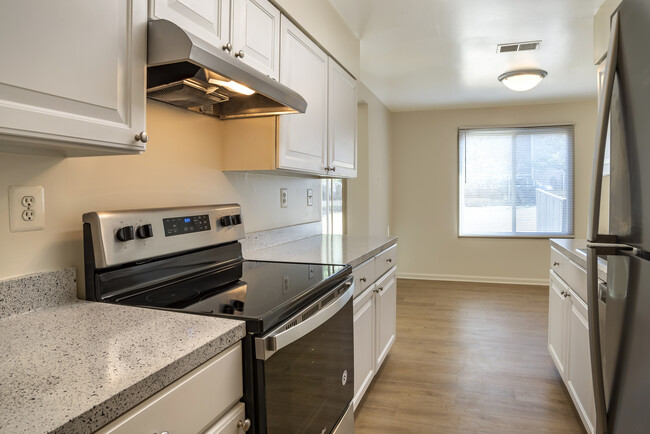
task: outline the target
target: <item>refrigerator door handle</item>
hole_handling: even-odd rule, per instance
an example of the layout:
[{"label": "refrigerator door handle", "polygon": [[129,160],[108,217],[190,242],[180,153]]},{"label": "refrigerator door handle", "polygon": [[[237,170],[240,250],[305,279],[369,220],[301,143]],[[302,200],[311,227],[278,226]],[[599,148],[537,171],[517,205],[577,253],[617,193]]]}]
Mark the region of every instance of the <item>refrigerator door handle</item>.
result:
[{"label": "refrigerator door handle", "polygon": [[587,240],[590,242],[616,242],[615,237],[607,236],[598,234],[599,223],[600,205],[602,186],[604,157],[607,137],[611,103],[617,63],[618,36],[619,16],[617,11],[612,17],[609,47],[607,56],[603,89],[599,102],[599,114],[596,138],[595,150],[592,169],[592,178],[590,194],[589,217],[588,221]]},{"label": "refrigerator door handle", "polygon": [[599,252],[597,247],[587,247],[587,260],[588,270],[587,281],[589,345],[590,353],[592,383],[593,385],[596,414],[595,427],[595,434],[607,434],[607,414],[605,398],[602,355],[600,336],[601,335],[600,326],[599,299],[600,300],[598,274],[598,256]]}]

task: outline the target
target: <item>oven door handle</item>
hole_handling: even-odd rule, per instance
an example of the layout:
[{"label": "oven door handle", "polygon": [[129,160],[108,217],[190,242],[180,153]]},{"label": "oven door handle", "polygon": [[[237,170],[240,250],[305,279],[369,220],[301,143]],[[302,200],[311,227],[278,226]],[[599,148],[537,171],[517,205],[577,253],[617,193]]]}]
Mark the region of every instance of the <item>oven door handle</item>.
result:
[{"label": "oven door handle", "polygon": [[[266,360],[278,351],[303,337],[316,329],[326,322],[339,312],[352,297],[354,292],[354,277],[350,276],[346,281],[336,287],[333,291],[337,291],[342,288],[347,288],[336,297],[333,301],[327,301],[328,295],[322,297],[276,328],[267,335],[259,338],[255,338],[255,351],[257,360]],[[301,321],[303,315],[315,309],[320,309],[314,314]],[[323,306],[320,304],[327,300]],[[295,325],[290,324],[296,321]]]}]

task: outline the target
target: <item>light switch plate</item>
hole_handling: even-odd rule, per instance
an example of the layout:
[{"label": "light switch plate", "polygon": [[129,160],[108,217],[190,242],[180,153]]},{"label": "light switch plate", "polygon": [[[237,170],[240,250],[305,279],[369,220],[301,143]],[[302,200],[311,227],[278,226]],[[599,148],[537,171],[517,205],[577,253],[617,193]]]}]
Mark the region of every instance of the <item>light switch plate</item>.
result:
[{"label": "light switch plate", "polygon": [[313,206],[313,189],[307,189],[307,206]]},{"label": "light switch plate", "polygon": [[43,186],[9,186],[9,214],[10,232],[34,231],[44,229],[45,223],[44,190]]}]

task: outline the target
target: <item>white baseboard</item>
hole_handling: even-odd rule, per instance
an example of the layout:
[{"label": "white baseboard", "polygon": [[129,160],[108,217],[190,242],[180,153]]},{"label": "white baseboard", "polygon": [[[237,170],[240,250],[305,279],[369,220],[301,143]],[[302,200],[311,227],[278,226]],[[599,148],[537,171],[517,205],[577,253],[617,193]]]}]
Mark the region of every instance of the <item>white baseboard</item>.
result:
[{"label": "white baseboard", "polygon": [[445,281],[473,282],[488,283],[516,284],[521,285],[537,285],[544,286],[548,285],[548,279],[513,278],[507,277],[478,276],[460,275],[427,274],[421,273],[403,273],[397,272],[397,278],[408,279],[426,280]]}]

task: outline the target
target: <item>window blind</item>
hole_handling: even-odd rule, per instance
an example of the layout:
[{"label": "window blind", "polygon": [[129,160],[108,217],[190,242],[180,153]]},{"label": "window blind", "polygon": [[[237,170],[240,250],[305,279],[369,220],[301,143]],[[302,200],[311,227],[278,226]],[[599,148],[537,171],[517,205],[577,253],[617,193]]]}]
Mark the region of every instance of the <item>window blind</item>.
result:
[{"label": "window blind", "polygon": [[478,129],[459,129],[459,236],[532,237],[543,237],[573,235],[573,159],[574,135],[573,126],[566,126]]}]

